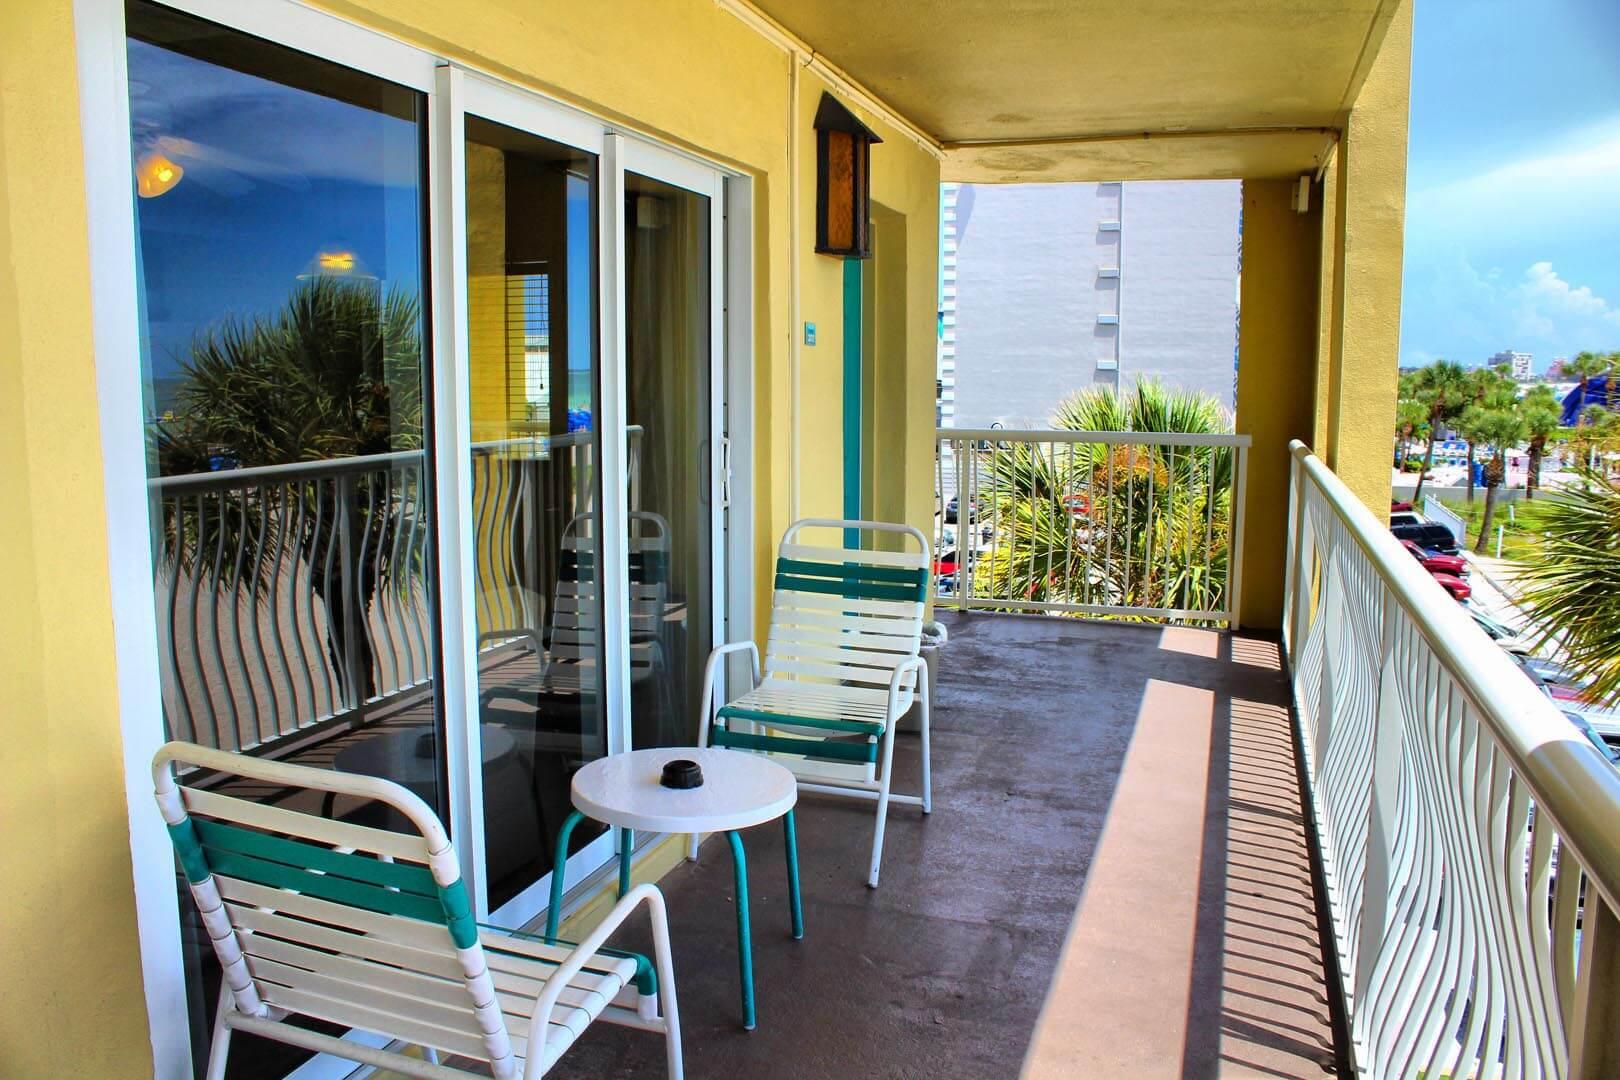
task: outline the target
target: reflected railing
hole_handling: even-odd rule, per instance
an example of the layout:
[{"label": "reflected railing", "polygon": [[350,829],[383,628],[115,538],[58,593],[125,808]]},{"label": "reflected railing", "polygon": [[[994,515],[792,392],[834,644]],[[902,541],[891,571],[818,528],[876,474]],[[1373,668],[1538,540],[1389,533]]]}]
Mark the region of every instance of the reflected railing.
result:
[{"label": "reflected railing", "polygon": [[1240,605],[1246,471],[1250,440],[1247,435],[1007,429],[938,429],[936,442],[935,573],[938,607],[1234,624]]},{"label": "reflected railing", "polygon": [[[422,451],[401,452],[151,479],[155,541],[154,575],[164,712],[170,737],[233,751],[259,751],[382,702],[405,701],[430,683],[436,666],[431,581],[432,504]],[[545,621],[546,573],[555,574],[556,541],[546,522],[590,512],[594,491],[591,431],[476,443],[471,451],[478,591],[476,604],[481,626],[536,627]],[[639,429],[628,431],[631,497],[639,486]]]}]

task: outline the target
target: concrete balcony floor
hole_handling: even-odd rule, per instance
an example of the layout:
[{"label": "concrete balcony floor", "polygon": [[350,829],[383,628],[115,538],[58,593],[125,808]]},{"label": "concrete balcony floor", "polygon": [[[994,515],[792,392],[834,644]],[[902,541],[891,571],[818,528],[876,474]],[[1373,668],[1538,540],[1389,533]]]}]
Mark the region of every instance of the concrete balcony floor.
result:
[{"label": "concrete balcony floor", "polygon": [[[1160,1077],[1333,1075],[1337,1065],[1289,723],[1287,688],[1274,642],[1241,634],[977,613],[944,617],[951,631],[934,719],[935,809],[926,820],[912,807],[892,808],[880,889],[863,885],[872,821],[870,805],[806,794],[798,811],[806,938],[789,940],[780,828],[766,826],[747,833],[759,1022],[752,1034],[740,1030],[730,858],[718,842],[665,878],[689,1076],[718,1078],[975,1077]],[[661,1039],[600,1024],[593,1027],[551,1074],[558,1077],[662,1077]],[[897,778],[905,791],[917,787],[917,739],[897,745]],[[619,944],[647,948],[639,928]]]}]

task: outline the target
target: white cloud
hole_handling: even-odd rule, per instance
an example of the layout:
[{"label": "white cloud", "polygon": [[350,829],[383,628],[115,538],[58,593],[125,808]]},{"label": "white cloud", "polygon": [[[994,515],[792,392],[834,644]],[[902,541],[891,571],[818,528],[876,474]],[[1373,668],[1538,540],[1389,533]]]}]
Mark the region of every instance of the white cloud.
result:
[{"label": "white cloud", "polygon": [[1586,285],[1573,283],[1560,276],[1550,261],[1535,261],[1517,276],[1506,276],[1498,267],[1480,272],[1461,250],[1455,249],[1409,269],[1411,276],[1403,315],[1403,364],[1420,365],[1439,355],[1465,363],[1478,362],[1500,349],[1511,348],[1533,352],[1539,369],[1556,357],[1586,349],[1606,351],[1620,347],[1620,308]]},{"label": "white cloud", "polygon": [[1555,319],[1573,320],[1577,323],[1598,320],[1620,325],[1620,312],[1586,286],[1573,286],[1560,277],[1549,262],[1542,261],[1530,265],[1517,289],[1522,311],[1527,317],[1537,320],[1538,325],[1546,325],[1550,331],[1556,329]]}]

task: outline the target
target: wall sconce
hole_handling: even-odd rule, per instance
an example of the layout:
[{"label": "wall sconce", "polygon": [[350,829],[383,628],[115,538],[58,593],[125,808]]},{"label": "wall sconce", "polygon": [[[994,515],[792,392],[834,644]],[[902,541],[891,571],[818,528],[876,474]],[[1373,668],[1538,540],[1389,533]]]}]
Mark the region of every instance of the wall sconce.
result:
[{"label": "wall sconce", "polygon": [[143,198],[155,198],[166,193],[179,183],[184,174],[183,168],[159,152],[154,151],[141,156],[136,163],[137,194]]},{"label": "wall sconce", "polygon": [[817,136],[817,221],[816,252],[835,256],[864,259],[871,256],[869,168],[871,144],[883,141],[829,93],[824,92],[814,120]]}]

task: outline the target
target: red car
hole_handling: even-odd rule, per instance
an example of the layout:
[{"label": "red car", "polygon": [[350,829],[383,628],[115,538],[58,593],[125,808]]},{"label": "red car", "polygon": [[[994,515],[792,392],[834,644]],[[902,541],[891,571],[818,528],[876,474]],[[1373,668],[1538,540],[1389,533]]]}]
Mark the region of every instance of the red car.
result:
[{"label": "red car", "polygon": [[1468,572],[1465,560],[1460,556],[1450,556],[1429,551],[1411,540],[1401,540],[1401,544],[1456,601],[1467,600],[1471,595],[1471,587],[1465,579]]},{"label": "red car", "polygon": [[1446,573],[1435,573],[1431,572],[1431,576],[1458,601],[1468,600],[1471,595],[1471,587],[1467,582],[1456,576]]},{"label": "red car", "polygon": [[1401,544],[1432,574],[1439,573],[1447,574],[1464,579],[1468,573],[1467,561],[1461,555],[1447,555],[1431,551],[1410,540],[1402,540]]}]

